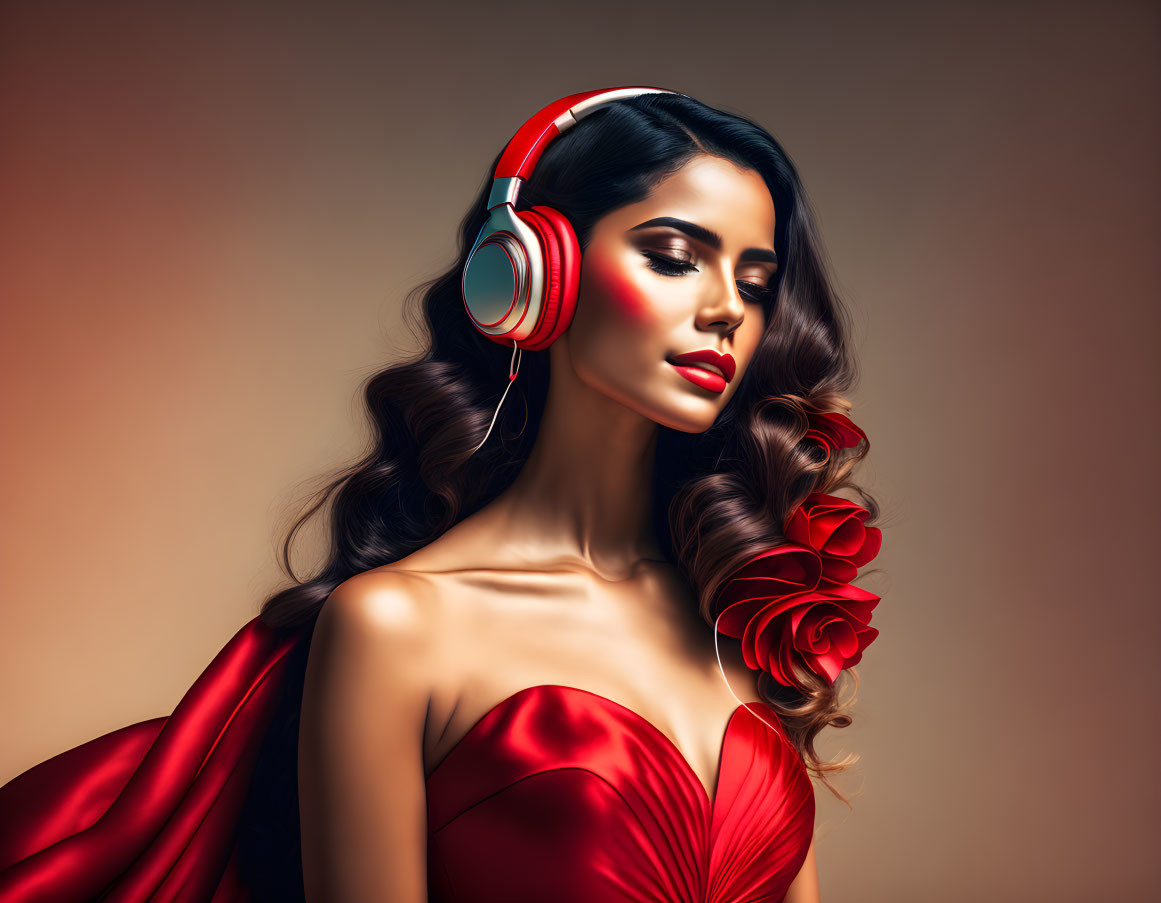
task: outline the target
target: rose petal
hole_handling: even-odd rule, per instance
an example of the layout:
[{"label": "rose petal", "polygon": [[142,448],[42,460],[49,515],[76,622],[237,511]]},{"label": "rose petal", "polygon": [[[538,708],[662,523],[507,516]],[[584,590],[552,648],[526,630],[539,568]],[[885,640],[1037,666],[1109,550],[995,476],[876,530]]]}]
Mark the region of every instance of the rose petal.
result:
[{"label": "rose petal", "polygon": [[865,627],[859,634],[860,649],[846,662],[848,668],[857,664],[861,661],[862,656],[866,649],[879,634],[879,630],[869,627]]},{"label": "rose petal", "polygon": [[865,509],[851,501],[823,493],[813,492],[790,514],[784,531],[788,540],[795,544],[809,547],[824,557],[835,557],[849,561],[857,567],[868,562],[877,555],[881,545],[881,531],[877,528],[868,528],[863,523],[871,514]]},{"label": "rose petal", "polygon": [[821,566],[816,549],[804,544],[785,543],[771,549],[763,551],[735,570],[734,576],[741,577],[754,576],[782,580],[798,585],[813,582]]},{"label": "rose petal", "polygon": [[857,577],[857,567],[849,560],[826,556],[821,558],[822,564],[822,581],[840,584],[849,582]]},{"label": "rose petal", "polygon": [[826,678],[829,683],[833,685],[838,675],[845,667],[845,657],[839,652],[833,650],[825,654],[813,657],[809,664],[812,670]]},{"label": "rose petal", "polygon": [[765,624],[795,604],[793,600],[798,594],[787,594],[779,597],[761,597],[741,601],[719,613],[717,618],[718,630],[728,636],[742,638],[748,625]]},{"label": "rose petal", "polygon": [[821,442],[833,449],[847,448],[857,446],[866,436],[865,432],[856,425],[846,415],[836,412],[807,412],[809,427],[805,438],[811,438]]},{"label": "rose petal", "polygon": [[878,555],[881,549],[882,541],[882,534],[880,528],[868,527],[865,531],[865,539],[862,549],[855,555],[850,557],[850,561],[858,568],[868,563]]},{"label": "rose petal", "polygon": [[822,560],[814,550],[792,544],[785,544],[761,553],[744,564],[720,587],[713,606],[719,613],[720,629],[728,635],[738,637],[746,623],[770,603],[786,596],[814,589],[819,585],[822,574]]}]

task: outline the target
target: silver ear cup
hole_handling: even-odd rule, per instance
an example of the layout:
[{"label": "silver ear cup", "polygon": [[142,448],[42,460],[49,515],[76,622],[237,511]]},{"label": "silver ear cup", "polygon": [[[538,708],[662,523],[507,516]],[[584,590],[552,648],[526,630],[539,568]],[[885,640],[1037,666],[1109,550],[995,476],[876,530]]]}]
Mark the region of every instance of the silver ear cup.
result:
[{"label": "silver ear cup", "polygon": [[542,313],[544,293],[544,268],[538,235],[516,215],[509,204],[501,204],[493,210],[481,230],[465,265],[462,280],[462,291],[467,313],[478,330],[486,335],[499,336],[519,342],[531,334]]},{"label": "silver ear cup", "polygon": [[478,327],[486,329],[501,324],[517,306],[521,305],[528,293],[527,264],[524,250],[509,232],[494,232],[478,244],[466,264],[463,276],[463,291],[468,312]]}]

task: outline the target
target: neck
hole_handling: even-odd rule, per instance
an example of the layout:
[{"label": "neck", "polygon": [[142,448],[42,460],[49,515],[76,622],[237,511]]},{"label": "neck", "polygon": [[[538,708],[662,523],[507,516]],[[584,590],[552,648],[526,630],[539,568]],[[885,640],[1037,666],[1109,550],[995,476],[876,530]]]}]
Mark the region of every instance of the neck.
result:
[{"label": "neck", "polygon": [[531,453],[515,482],[491,504],[494,529],[512,543],[513,558],[529,561],[562,560],[581,565],[611,579],[624,579],[642,559],[663,560],[652,523],[652,482],[658,425],[580,381],[566,362],[553,361],[553,376],[542,421]]}]

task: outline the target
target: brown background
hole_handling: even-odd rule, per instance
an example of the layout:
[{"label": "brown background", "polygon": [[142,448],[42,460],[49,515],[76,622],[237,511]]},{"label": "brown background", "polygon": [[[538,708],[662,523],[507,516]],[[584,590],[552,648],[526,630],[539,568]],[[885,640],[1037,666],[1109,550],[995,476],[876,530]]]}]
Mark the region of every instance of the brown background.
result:
[{"label": "brown background", "polygon": [[360,379],[411,346],[399,323],[403,293],[452,259],[454,230],[492,157],[528,114],[561,94],[634,82],[669,87],[757,119],[786,144],[815,200],[840,287],[853,310],[863,372],[854,415],[874,443],[862,476],[883,503],[888,527],[875,623],[883,633],[864,659],[856,725],[827,739],[825,752],[860,751],[863,761],[841,787],[856,795],[853,813],[821,793],[817,835],[824,901],[1145,901],[1161,891],[1158,707],[1158,434],[1161,183],[1161,15],[1156,4],[616,3],[567,12],[541,4],[417,5],[401,17],[373,4],[203,6],[7,3],[0,29],[3,537],[0,657],[1,782],[54,753],[130,722],[165,714],[278,580],[273,549],[303,482],[349,459],[364,436],[355,394]]}]

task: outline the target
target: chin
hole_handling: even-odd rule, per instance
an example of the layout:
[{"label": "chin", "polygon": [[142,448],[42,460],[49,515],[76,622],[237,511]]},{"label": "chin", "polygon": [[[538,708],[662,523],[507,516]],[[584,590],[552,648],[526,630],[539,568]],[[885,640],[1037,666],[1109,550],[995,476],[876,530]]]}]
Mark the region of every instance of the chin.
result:
[{"label": "chin", "polygon": [[693,423],[686,421],[670,423],[665,422],[661,422],[661,425],[666,426],[677,431],[693,434],[699,434],[708,431],[713,425],[714,419]]},{"label": "chin", "polygon": [[678,410],[654,411],[650,418],[660,425],[678,431],[688,433],[704,433],[712,427],[720,413],[721,408],[716,404],[705,404],[697,406],[703,410]]}]

